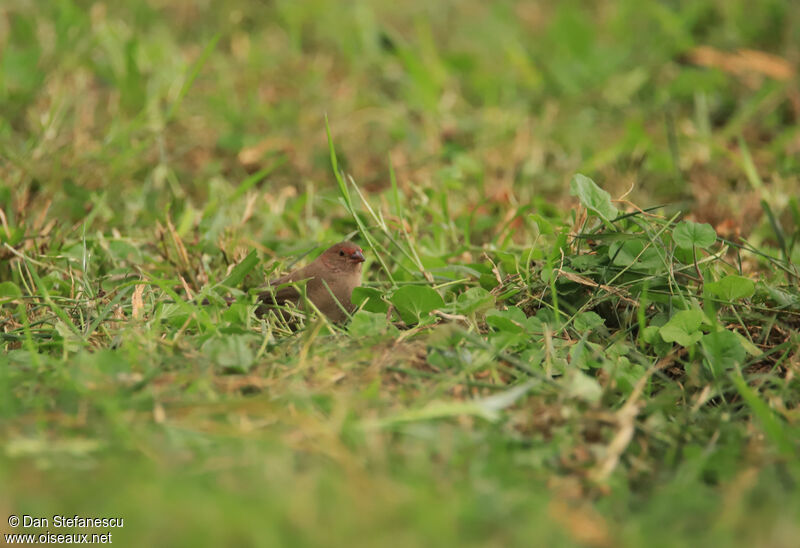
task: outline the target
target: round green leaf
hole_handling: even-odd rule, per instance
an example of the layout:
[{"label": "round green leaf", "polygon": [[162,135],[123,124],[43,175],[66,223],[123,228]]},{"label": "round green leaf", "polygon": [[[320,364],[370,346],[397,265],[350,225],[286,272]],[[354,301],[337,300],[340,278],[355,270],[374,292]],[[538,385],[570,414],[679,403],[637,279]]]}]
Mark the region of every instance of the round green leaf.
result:
[{"label": "round green leaf", "polygon": [[22,296],[22,293],[18,286],[12,282],[8,281],[0,283],[0,298],[7,297],[14,298]]},{"label": "round green leaf", "polygon": [[388,310],[388,304],[382,298],[382,292],[374,288],[362,287],[356,287],[353,291],[351,298],[352,303],[358,307],[364,303],[363,310],[376,313],[386,313]]},{"label": "round green leaf", "polygon": [[706,223],[697,223],[689,221],[681,221],[676,227],[673,232],[673,239],[678,246],[682,248],[689,249],[693,247],[707,248],[715,243],[717,236],[715,231],[712,226]]},{"label": "round green leaf", "polygon": [[236,334],[224,334],[226,335],[213,337],[204,342],[201,348],[204,354],[216,365],[226,369],[241,372],[247,372],[253,363],[255,356],[252,347],[259,342],[258,338],[250,334],[234,335]]},{"label": "round green leaf", "polygon": [[427,286],[412,286],[404,286],[395,291],[391,298],[391,301],[397,309],[400,315],[402,320],[408,324],[413,323],[417,323],[424,317],[428,315],[431,311],[444,306],[444,302],[441,296],[433,289]]},{"label": "round green leaf", "polygon": [[727,301],[732,301],[752,296],[755,291],[755,284],[751,279],[736,275],[729,275],[715,282],[710,282],[705,284],[705,288],[711,293]]},{"label": "round green leaf", "polygon": [[617,241],[609,245],[608,255],[616,266],[628,266],[636,264],[637,268],[647,270],[651,270],[657,268],[663,264],[657,252],[653,246],[646,247],[646,242],[638,239],[633,240]]},{"label": "round green leaf", "polygon": [[505,310],[490,310],[486,313],[485,320],[488,325],[500,331],[504,331],[512,333],[520,333],[525,331],[525,325],[527,318],[521,309],[512,306]]},{"label": "round green leaf", "polygon": [[735,363],[743,363],[746,353],[738,338],[735,333],[727,330],[723,330],[704,335],[701,341],[701,345],[708,361],[712,372],[715,376],[719,376],[732,367]]},{"label": "round green leaf", "polygon": [[659,332],[663,340],[667,342],[676,342],[682,346],[688,347],[699,341],[703,334],[700,328],[704,315],[700,310],[693,309],[677,312],[664,326],[660,327]]},{"label": "round green leaf", "polygon": [[484,310],[493,306],[495,302],[495,296],[490,293],[485,289],[481,287],[473,287],[458,296],[456,306],[458,313],[465,314],[471,314],[479,310]]},{"label": "round green leaf", "polygon": [[348,332],[355,337],[361,337],[381,335],[387,332],[395,332],[398,330],[388,321],[385,313],[374,313],[362,309],[354,315],[348,326]]},{"label": "round green leaf", "polygon": [[593,311],[587,311],[576,315],[573,322],[575,329],[579,332],[583,332],[591,330],[604,325],[605,321],[603,318]]},{"label": "round green leaf", "polygon": [[555,232],[555,230],[552,223],[541,215],[537,213],[535,214],[529,214],[528,217],[536,226],[540,233],[544,235],[553,235]]}]

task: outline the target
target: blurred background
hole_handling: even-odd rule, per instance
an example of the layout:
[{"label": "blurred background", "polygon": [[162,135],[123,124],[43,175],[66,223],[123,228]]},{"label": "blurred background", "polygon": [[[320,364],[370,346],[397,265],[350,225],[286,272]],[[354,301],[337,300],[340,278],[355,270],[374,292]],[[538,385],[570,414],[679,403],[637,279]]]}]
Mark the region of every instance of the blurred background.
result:
[{"label": "blurred background", "polygon": [[267,171],[253,186],[269,191],[253,207],[273,211],[261,242],[291,237],[319,238],[343,211],[331,211],[327,195],[335,189],[325,131],[326,114],[342,166],[367,193],[380,194],[389,187],[391,164],[407,196],[432,188],[448,190],[450,215],[482,205],[489,219],[496,209],[533,203],[540,209],[568,204],[567,183],[575,171],[589,174],[616,197],[630,190],[629,199],[642,206],[670,203],[727,232],[751,232],[762,214],[757,200],[766,197],[780,209],[797,183],[800,141],[796,124],[800,109],[796,69],[800,54],[800,8],[784,0],[489,2],[448,2],[202,1],[160,0],[113,2],[5,0],[0,8],[0,151],[4,157],[0,175],[5,200],[54,200],[51,212],[76,222],[91,208],[99,221],[121,229],[138,225],[169,209],[177,216],[188,207],[198,211],[227,196],[251,174]]}]

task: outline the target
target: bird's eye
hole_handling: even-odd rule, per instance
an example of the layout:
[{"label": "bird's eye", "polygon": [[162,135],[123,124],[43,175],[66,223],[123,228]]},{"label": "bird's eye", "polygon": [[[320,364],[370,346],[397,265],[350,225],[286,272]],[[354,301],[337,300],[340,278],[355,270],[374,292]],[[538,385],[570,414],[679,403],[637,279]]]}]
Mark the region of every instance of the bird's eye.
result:
[{"label": "bird's eye", "polygon": [[340,250],[339,253],[340,256],[344,256],[344,252]]}]

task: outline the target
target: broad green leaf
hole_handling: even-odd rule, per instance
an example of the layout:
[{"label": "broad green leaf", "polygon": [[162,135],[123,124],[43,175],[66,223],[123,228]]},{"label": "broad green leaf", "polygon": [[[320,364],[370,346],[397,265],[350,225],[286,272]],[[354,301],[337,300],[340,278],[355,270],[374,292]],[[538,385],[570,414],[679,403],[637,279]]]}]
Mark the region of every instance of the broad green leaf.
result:
[{"label": "broad green leaf", "polygon": [[697,223],[689,221],[681,221],[673,231],[673,239],[678,246],[682,248],[689,249],[693,247],[703,248],[707,248],[711,246],[715,243],[717,236],[712,226],[706,223]]},{"label": "broad green leaf", "polygon": [[238,326],[242,327],[246,326],[250,306],[248,303],[238,302],[234,302],[224,309],[222,316],[223,320],[229,322],[234,326]]},{"label": "broad green leaf", "polygon": [[776,287],[773,287],[766,285],[762,286],[768,296],[781,307],[800,307],[800,295],[794,295],[787,291],[782,290]]},{"label": "broad green leaf", "polygon": [[493,289],[499,285],[499,283],[496,278],[494,274],[487,274],[485,273],[480,275],[479,280],[480,285],[485,289],[489,290]]},{"label": "broad green leaf", "polygon": [[76,352],[82,348],[85,343],[81,336],[77,333],[76,333],[74,328],[63,321],[57,320],[55,323],[55,329],[62,339],[61,342],[65,351],[72,352]]},{"label": "broad green leaf", "polygon": [[570,184],[570,192],[572,196],[577,196],[583,206],[597,214],[604,221],[609,222],[618,216],[618,209],[612,204],[610,194],[602,189],[591,179],[581,174],[576,174],[573,178]]},{"label": "broad green leaf", "polygon": [[743,298],[751,297],[755,291],[755,283],[748,278],[736,275],[729,275],[715,282],[710,282],[705,284],[705,288],[711,293],[726,301],[734,301]]},{"label": "broad green leaf", "polygon": [[746,352],[735,333],[727,330],[723,330],[704,335],[701,340],[701,345],[708,360],[711,370],[715,377],[719,376],[726,370],[732,368],[736,363],[740,364],[745,360]]},{"label": "broad green leaf", "polygon": [[383,293],[377,289],[365,287],[356,287],[353,291],[351,298],[352,303],[359,308],[364,302],[363,310],[375,313],[386,313],[388,310],[388,303],[382,299]]},{"label": "broad green leaf", "polygon": [[391,302],[395,305],[400,315],[402,320],[408,324],[420,322],[422,318],[426,317],[431,311],[444,306],[444,302],[441,296],[433,289],[427,286],[413,286],[410,285],[402,287],[395,291],[391,298]]},{"label": "broad green leaf", "polygon": [[641,339],[645,342],[649,344],[655,344],[659,339],[659,326],[650,325],[645,328],[641,333]]},{"label": "broad green leaf", "polygon": [[677,312],[664,326],[660,327],[659,332],[663,340],[667,342],[676,342],[682,346],[688,347],[699,341],[703,334],[700,328],[703,321],[704,315],[701,311],[694,309]]},{"label": "broad green leaf", "polygon": [[645,328],[641,333],[641,340],[647,344],[652,345],[655,351],[658,356],[664,356],[668,354],[672,347],[672,344],[664,341],[659,332],[660,328],[659,326],[651,325]]},{"label": "broad green leaf", "polygon": [[421,408],[406,410],[375,422],[368,422],[366,426],[389,427],[405,423],[450,418],[465,415],[475,416],[491,421],[497,420],[500,416],[500,411],[510,406],[527,393],[535,385],[532,380],[503,392],[479,399],[462,401],[433,401]]},{"label": "broad green leaf", "polygon": [[608,250],[608,255],[615,265],[622,266],[630,266],[634,264],[639,268],[649,270],[662,266],[663,264],[655,248],[651,246],[645,249],[646,242],[640,239],[612,242]]},{"label": "broad green leaf", "polygon": [[208,339],[201,347],[203,353],[217,365],[225,369],[241,372],[245,372],[249,370],[253,363],[255,356],[251,346],[260,343],[259,338],[252,335],[242,335],[226,334]]},{"label": "broad green leaf", "polygon": [[535,385],[535,381],[530,381],[513,387],[505,391],[482,398],[476,401],[476,404],[484,410],[488,414],[494,414],[510,406],[529,391]]},{"label": "broad green leaf", "polygon": [[504,331],[512,333],[524,332],[527,318],[522,310],[516,307],[509,307],[508,310],[491,310],[486,313],[485,320],[488,325],[500,331]]},{"label": "broad green leaf", "polygon": [[522,346],[522,348],[527,348],[531,343],[531,338],[529,334],[524,331],[515,332],[506,330],[499,331],[493,331],[488,334],[488,340],[496,352],[501,352],[511,348]]},{"label": "broad green leaf", "polygon": [[362,309],[354,315],[348,326],[348,332],[355,337],[360,337],[380,335],[389,331],[393,332],[398,330],[387,320],[385,313],[375,313]]},{"label": "broad green leaf", "polygon": [[14,298],[22,296],[22,293],[18,286],[12,282],[8,281],[0,283],[0,298],[7,297]]},{"label": "broad green leaf", "polygon": [[568,353],[570,366],[585,370],[598,366],[597,356],[602,353],[602,349],[598,353],[595,345],[582,338],[577,344],[571,345]]},{"label": "broad green leaf", "polygon": [[480,310],[484,310],[493,306],[495,302],[495,296],[490,293],[485,289],[480,287],[473,287],[458,296],[456,304],[456,309],[459,314],[471,314]]},{"label": "broad green leaf", "polygon": [[529,219],[535,224],[540,234],[547,235],[551,235],[555,233],[555,230],[552,223],[541,215],[537,213],[528,215]]},{"label": "broad green leaf", "polygon": [[[607,262],[599,251],[595,254],[586,254],[569,257],[568,255],[566,258],[573,269],[574,269],[580,272],[590,270],[602,266],[607,263]],[[607,246],[600,246],[599,249],[607,250]]]},{"label": "broad green leaf", "polygon": [[744,349],[746,353],[752,357],[761,356],[763,351],[745,336],[738,332],[733,332],[737,338],[740,344]]},{"label": "broad green leaf", "polygon": [[599,383],[595,378],[573,369],[569,375],[565,385],[566,391],[570,397],[585,401],[592,403],[598,401],[602,394],[602,388]]},{"label": "broad green leaf", "polygon": [[596,313],[591,311],[587,311],[579,314],[574,318],[573,323],[576,330],[580,332],[591,330],[604,325],[605,321],[603,318]]}]

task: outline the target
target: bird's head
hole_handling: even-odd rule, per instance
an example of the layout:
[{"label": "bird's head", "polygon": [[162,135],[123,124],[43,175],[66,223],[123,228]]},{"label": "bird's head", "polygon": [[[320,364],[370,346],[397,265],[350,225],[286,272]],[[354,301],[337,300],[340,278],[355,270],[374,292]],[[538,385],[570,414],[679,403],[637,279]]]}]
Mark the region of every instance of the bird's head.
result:
[{"label": "bird's head", "polygon": [[331,268],[338,271],[361,271],[362,264],[365,260],[362,249],[358,246],[350,242],[342,242],[332,246],[325,251],[321,256],[322,261]]}]

